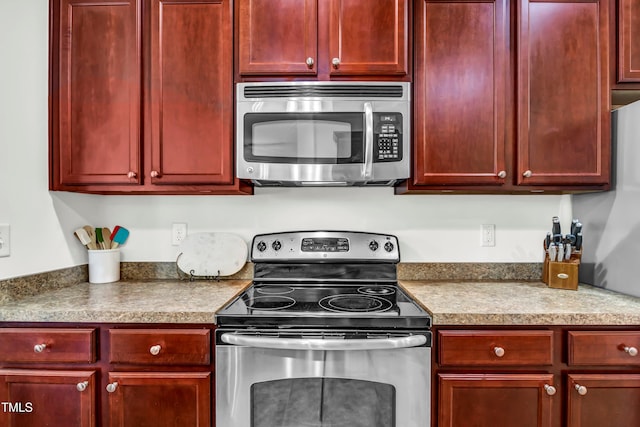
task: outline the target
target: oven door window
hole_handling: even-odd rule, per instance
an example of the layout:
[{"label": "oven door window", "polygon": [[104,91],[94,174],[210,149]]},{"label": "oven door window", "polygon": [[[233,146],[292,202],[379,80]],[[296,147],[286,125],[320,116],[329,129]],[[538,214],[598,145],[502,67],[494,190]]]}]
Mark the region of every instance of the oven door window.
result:
[{"label": "oven door window", "polygon": [[245,160],[266,163],[307,164],[337,164],[362,163],[364,158],[363,128],[364,124],[364,113],[249,113],[244,116],[244,152]]},{"label": "oven door window", "polygon": [[256,383],[251,386],[251,427],[395,427],[395,389],[392,385],[369,381],[338,378],[293,378]]}]

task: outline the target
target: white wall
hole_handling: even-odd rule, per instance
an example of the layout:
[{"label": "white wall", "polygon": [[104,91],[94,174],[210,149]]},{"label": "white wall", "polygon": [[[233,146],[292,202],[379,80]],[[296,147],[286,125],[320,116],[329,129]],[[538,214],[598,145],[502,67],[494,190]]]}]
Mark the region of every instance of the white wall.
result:
[{"label": "white wall", "polygon": [[[525,196],[498,195],[477,196],[451,195],[417,196],[394,196],[392,188],[301,188],[257,189],[255,196],[101,196],[48,192],[48,92],[48,0],[0,0],[0,223],[11,224],[11,256],[0,260],[0,280],[40,272],[86,263],[86,252],[73,236],[73,229],[86,224],[112,227],[117,224],[127,227],[132,235],[121,253],[124,261],[174,261],[178,247],[171,246],[171,223],[187,222],[190,233],[204,231],[222,231],[238,233],[248,241],[255,233],[302,229],[343,229],[394,233],[400,238],[402,261],[409,262],[537,262],[542,261],[541,242],[550,226],[552,216],[559,215],[566,226],[572,217],[570,196],[529,195]],[[496,224],[496,247],[480,248],[480,224]]]}]

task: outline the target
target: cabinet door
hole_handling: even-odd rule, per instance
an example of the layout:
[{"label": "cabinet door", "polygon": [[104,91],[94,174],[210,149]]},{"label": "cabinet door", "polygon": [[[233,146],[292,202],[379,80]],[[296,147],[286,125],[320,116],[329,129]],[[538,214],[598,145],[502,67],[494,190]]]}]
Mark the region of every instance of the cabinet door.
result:
[{"label": "cabinet door", "polygon": [[618,14],[618,82],[640,82],[640,0],[620,0]]},{"label": "cabinet door", "polygon": [[135,0],[106,0],[98,2],[90,0],[61,0],[53,2],[52,56],[51,91],[51,131],[53,163],[52,190],[61,185],[94,184],[139,184],[138,174],[140,167],[140,81],[141,77],[140,28],[140,3]]},{"label": "cabinet door", "polygon": [[447,427],[473,426],[478,427],[510,426],[529,427],[544,427],[553,425],[552,418],[552,405],[557,396],[553,396],[555,389],[551,388],[554,376],[550,374],[439,374],[438,426]]},{"label": "cabinet door", "polygon": [[415,36],[416,52],[415,95],[415,138],[414,183],[418,185],[460,184],[499,185],[505,182],[505,109],[507,81],[506,73],[507,67],[508,37],[506,0],[472,2],[468,1],[445,1],[419,0],[416,4],[416,23]]},{"label": "cabinet door", "polygon": [[277,74],[315,75],[317,71],[317,0],[238,0],[237,4],[238,18],[238,66],[240,75],[264,74],[279,75]]},{"label": "cabinet door", "polygon": [[609,2],[605,0],[566,1],[560,0],[528,1],[522,0],[518,25],[519,38],[518,53],[518,184],[549,185],[609,184],[610,178],[610,105],[608,86],[609,77],[608,12]]},{"label": "cabinet door", "polygon": [[329,57],[322,60],[330,62],[330,75],[374,75],[378,74],[403,75],[408,74],[409,46],[409,18],[407,0],[330,0],[329,23]]},{"label": "cabinet door", "polygon": [[95,384],[95,371],[61,371],[37,370],[0,369],[0,401],[2,405],[0,412],[0,425],[7,427],[39,427],[43,426],[56,427],[66,427],[70,426],[85,427],[96,426]]},{"label": "cabinet door", "polygon": [[150,62],[151,86],[147,102],[150,107],[150,145],[151,157],[150,176],[152,184],[229,184],[233,182],[233,106],[231,0],[151,0],[151,42]]},{"label": "cabinet door", "polygon": [[152,426],[156,427],[173,426],[207,427],[211,425],[211,410],[212,402],[210,373],[205,372],[199,373],[172,372],[162,373],[122,372],[109,374],[109,384],[107,388],[109,395],[109,418],[111,427],[131,427]]},{"label": "cabinet door", "polygon": [[640,426],[640,375],[636,374],[569,374],[568,379],[568,427],[628,426]]}]

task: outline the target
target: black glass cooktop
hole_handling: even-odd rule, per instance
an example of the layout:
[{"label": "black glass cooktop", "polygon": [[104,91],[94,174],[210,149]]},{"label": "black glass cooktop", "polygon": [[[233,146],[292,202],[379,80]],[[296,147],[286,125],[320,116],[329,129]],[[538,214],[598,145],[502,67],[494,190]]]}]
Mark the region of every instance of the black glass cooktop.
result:
[{"label": "black glass cooktop", "polygon": [[384,328],[421,328],[430,327],[430,315],[417,304],[399,287],[394,283],[358,283],[334,285],[312,284],[301,285],[283,282],[281,283],[255,283],[243,293],[231,301],[216,314],[216,324],[220,327],[231,326],[280,327],[353,327]]}]

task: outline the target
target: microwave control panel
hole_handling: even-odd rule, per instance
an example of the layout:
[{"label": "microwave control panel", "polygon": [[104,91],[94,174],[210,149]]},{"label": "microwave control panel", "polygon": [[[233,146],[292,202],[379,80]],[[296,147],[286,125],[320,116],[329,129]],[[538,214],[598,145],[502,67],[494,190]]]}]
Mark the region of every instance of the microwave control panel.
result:
[{"label": "microwave control panel", "polygon": [[398,113],[374,113],[373,121],[374,127],[374,162],[391,162],[401,160],[403,156],[402,149],[402,114]]}]

